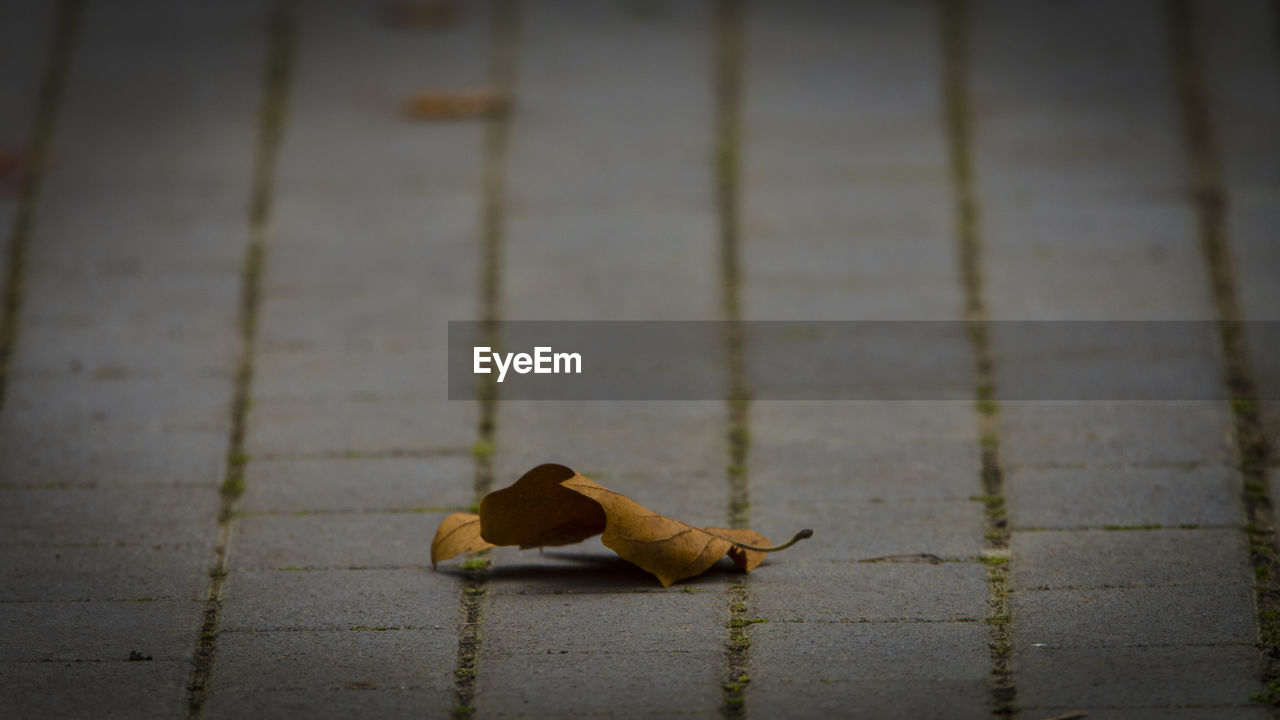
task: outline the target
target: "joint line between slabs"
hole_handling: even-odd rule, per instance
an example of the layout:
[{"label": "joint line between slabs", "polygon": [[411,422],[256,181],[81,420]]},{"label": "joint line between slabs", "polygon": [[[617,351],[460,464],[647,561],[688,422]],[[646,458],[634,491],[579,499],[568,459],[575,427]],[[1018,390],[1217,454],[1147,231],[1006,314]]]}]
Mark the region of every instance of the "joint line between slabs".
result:
[{"label": "joint line between slabs", "polygon": [[999,406],[995,399],[995,368],[989,341],[989,318],[983,295],[982,254],[979,205],[974,190],[972,151],[972,111],[969,98],[969,39],[967,33],[967,6],[965,0],[941,0],[941,36],[943,67],[943,94],[949,163],[951,168],[960,272],[969,337],[975,363],[975,384],[977,425],[981,455],[981,483],[984,499],[984,557],[1000,561],[986,563],[988,598],[989,649],[992,666],[990,698],[993,717],[1005,718],[1017,715],[1016,690],[1010,665],[1013,653],[1010,633],[1011,615],[1008,599],[1009,531],[1004,495],[1004,477],[999,454]]},{"label": "joint line between slabs", "polygon": [[[510,117],[504,112],[488,118],[485,129],[482,189],[480,299],[484,341],[491,347],[500,347],[498,325],[501,315],[502,281],[502,261],[505,233],[505,178],[510,132]],[[459,603],[460,625],[453,677],[454,705],[450,712],[453,718],[464,720],[473,716],[487,602],[487,569],[469,573],[464,581]],[[494,5],[491,29],[490,72],[493,89],[506,99],[508,108],[514,90],[521,8],[518,0],[497,0]],[[477,503],[491,490],[493,483],[493,456],[496,445],[498,384],[490,375],[478,380],[479,422],[472,454],[475,462],[473,493]]]},{"label": "joint line between slabs", "polygon": [[[744,5],[741,0],[719,0],[715,5],[714,60],[716,101],[714,162],[716,183],[722,314],[728,322],[725,340],[730,388],[726,403],[728,453],[726,473],[728,496],[727,518],[730,528],[743,528],[748,524],[750,509],[748,466],[750,443],[750,392],[746,382],[745,341],[737,322],[741,320],[741,270],[739,217],[741,110],[743,77]],[[749,680],[750,648],[748,609],[749,596],[746,578],[732,582],[728,590],[723,692],[720,714],[727,720],[738,720],[746,716],[746,691]]]},{"label": "joint line between slabs", "polygon": [[241,273],[242,283],[239,313],[240,353],[233,391],[231,427],[225,464],[226,472],[220,490],[221,497],[214,563],[209,573],[210,585],[199,633],[193,653],[187,691],[187,717],[192,720],[200,717],[205,702],[216,654],[223,585],[228,569],[227,559],[231,524],[234,520],[237,501],[244,491],[244,474],[248,459],[244,451],[248,408],[253,375],[253,361],[266,250],[266,226],[271,210],[271,192],[287,108],[287,98],[295,60],[298,26],[296,0],[277,0],[269,20],[268,54],[263,75],[263,94],[258,119],[258,137],[251,185],[248,222],[250,235]]},{"label": "joint line between slabs", "polygon": [[[1274,508],[1266,473],[1274,454],[1268,443],[1259,408],[1257,387],[1250,363],[1226,218],[1228,199],[1222,185],[1221,159],[1209,106],[1201,41],[1197,32],[1193,5],[1186,0],[1166,0],[1166,12],[1181,118],[1190,167],[1198,235],[1214,302],[1225,363],[1225,383],[1229,392],[1247,523],[1245,530],[1250,544],[1250,562],[1254,571],[1262,689],[1256,698],[1270,705],[1273,715],[1280,718],[1280,591]],[[1271,6],[1280,22],[1280,5]]]},{"label": "joint line between slabs", "polygon": [[7,251],[7,261],[0,314],[0,410],[4,406],[11,369],[11,362],[19,331],[19,320],[23,304],[24,270],[34,219],[35,205],[40,193],[46,161],[53,140],[55,123],[66,87],[66,78],[75,50],[84,5],[83,0],[61,0],[56,6],[44,74],[42,78],[30,132],[30,147],[26,169],[21,180]]}]

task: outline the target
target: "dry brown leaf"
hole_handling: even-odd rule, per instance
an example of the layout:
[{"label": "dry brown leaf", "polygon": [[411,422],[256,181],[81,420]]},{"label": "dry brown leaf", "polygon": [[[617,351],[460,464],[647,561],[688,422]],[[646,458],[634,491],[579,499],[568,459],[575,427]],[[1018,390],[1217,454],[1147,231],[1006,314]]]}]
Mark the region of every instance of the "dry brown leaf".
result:
[{"label": "dry brown leaf", "polygon": [[480,515],[465,513],[453,513],[443,520],[437,530],[431,546],[431,560],[433,568],[440,562],[464,553],[474,553],[494,546],[482,538],[480,532]]},{"label": "dry brown leaf", "polygon": [[664,586],[701,574],[727,554],[743,572],[757,568],[767,552],[782,549],[812,533],[806,529],[786,544],[771,548],[765,536],[748,529],[698,528],[654,512],[625,496],[608,489],[562,465],[545,464],[532,469],[510,487],[490,493],[482,499],[479,516],[457,513],[444,519],[431,548],[433,565],[462,553],[497,545],[515,545],[525,548],[563,545],[578,542],[603,532],[603,543],[628,561],[655,575]]},{"label": "dry brown leaf", "polygon": [[450,26],[457,21],[459,14],[459,3],[455,0],[429,0],[413,2],[389,2],[384,9],[386,21],[391,27],[409,29],[428,29]]},{"label": "dry brown leaf", "polygon": [[565,481],[579,476],[566,466],[545,463],[529,471],[510,487],[487,494],[480,503],[481,532],[484,539],[496,545],[516,545],[522,548],[557,546],[576,543],[606,531],[606,512],[599,503],[564,485]]},{"label": "dry brown leaf", "polygon": [[488,117],[504,113],[507,107],[507,100],[504,94],[486,88],[466,90],[425,92],[411,97],[406,106],[406,113],[413,118],[423,120],[446,120]]}]

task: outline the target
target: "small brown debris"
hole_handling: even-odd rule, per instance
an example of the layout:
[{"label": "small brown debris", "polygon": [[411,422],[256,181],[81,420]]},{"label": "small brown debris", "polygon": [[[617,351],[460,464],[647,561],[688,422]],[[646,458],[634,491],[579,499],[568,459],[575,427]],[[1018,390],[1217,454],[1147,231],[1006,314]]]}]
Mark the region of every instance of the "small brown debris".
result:
[{"label": "small brown debris", "polygon": [[406,106],[406,112],[412,118],[422,120],[447,120],[481,118],[496,116],[506,111],[508,104],[506,96],[489,88],[468,90],[423,92],[410,98]]},{"label": "small brown debris", "polygon": [[459,17],[459,3],[454,0],[432,0],[419,2],[389,2],[384,9],[384,19],[390,27],[405,29],[433,29],[451,26],[457,22]]}]

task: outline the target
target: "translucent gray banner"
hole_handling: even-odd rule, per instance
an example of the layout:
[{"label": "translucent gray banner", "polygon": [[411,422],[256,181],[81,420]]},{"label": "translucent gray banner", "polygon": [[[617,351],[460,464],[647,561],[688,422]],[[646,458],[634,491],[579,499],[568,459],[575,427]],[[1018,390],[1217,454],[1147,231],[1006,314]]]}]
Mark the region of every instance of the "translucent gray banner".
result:
[{"label": "translucent gray banner", "polygon": [[[753,400],[971,400],[976,397],[975,338],[980,335],[994,360],[994,400],[1099,400],[1176,401],[1223,400],[1227,398],[1221,324],[1213,322],[909,322],[717,322],[713,321],[637,322],[517,321],[493,323],[449,322],[449,400],[470,400],[495,390],[498,400],[722,400],[729,396],[734,367],[740,368],[744,391]],[[1250,348],[1255,377],[1280,378],[1280,322],[1237,323]],[[1259,383],[1260,400],[1277,400],[1276,383]]]}]

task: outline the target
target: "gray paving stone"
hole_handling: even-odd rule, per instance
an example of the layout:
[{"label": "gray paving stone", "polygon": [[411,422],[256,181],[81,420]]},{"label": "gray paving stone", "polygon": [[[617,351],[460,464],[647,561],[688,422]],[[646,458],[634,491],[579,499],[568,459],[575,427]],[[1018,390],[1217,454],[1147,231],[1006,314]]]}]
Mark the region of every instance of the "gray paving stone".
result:
[{"label": "gray paving stone", "polygon": [[[1095,708],[1088,711],[1090,720],[1179,720],[1263,720],[1272,716],[1268,710],[1260,705],[1240,705],[1225,707],[1200,707],[1186,708],[1165,706],[1141,708],[1135,707],[1113,708]],[[1058,717],[1081,708],[1076,707],[1022,707],[1027,717],[1044,718]]]},{"label": "gray paving stone", "polygon": [[203,607],[202,603],[194,601],[157,601],[149,602],[0,603],[0,625],[7,628],[5,642],[0,649],[0,661],[127,661],[132,650],[162,661],[189,661]]},{"label": "gray paving stone", "polygon": [[[1102,2],[1068,7],[1026,5],[1011,13],[993,1],[975,4],[971,17],[972,76],[970,84],[978,119],[973,128],[984,201],[1059,193],[1062,199],[1096,199],[1138,189],[1175,190],[1185,171],[1180,150],[1182,137],[1173,108],[1174,79],[1167,69],[1168,50],[1158,3],[1135,3],[1118,10]],[[1105,21],[1108,32],[1095,31]]]},{"label": "gray paving stone", "polygon": [[[27,268],[31,276],[138,264],[142,267],[227,272],[237,269],[248,230],[246,222],[263,43],[257,33],[264,9],[247,4],[224,4],[215,9],[157,8],[141,4],[122,8],[88,8],[82,22],[93,31],[82,34],[58,122],[54,162],[44,178]],[[40,305],[30,296],[23,307]],[[225,309],[234,318],[235,305]]]},{"label": "gray paving stone", "polygon": [[305,353],[261,353],[256,356],[254,395],[256,401],[283,399],[348,398],[371,401],[394,398],[416,398],[426,400],[439,400],[447,396],[447,370],[441,350],[422,352],[394,352],[382,349],[370,353],[316,350]]},{"label": "gray paving stone", "polygon": [[[425,625],[431,629],[375,632],[221,634],[206,716],[319,717],[445,715],[451,707],[459,586],[453,578],[427,570],[429,540],[443,514],[358,512],[469,505],[476,410],[471,404],[446,404],[442,355],[446,320],[477,316],[484,123],[419,123],[405,119],[400,105],[416,92],[474,87],[487,81],[489,4],[467,5],[457,26],[436,33],[388,28],[377,5],[325,2],[301,7],[300,43],[290,98],[290,123],[281,147],[267,245],[252,408],[248,421],[245,509],[318,514],[244,517],[234,525],[224,618],[229,627],[369,627]],[[359,457],[403,450],[460,452],[456,457]],[[281,567],[323,568],[315,571],[278,572]],[[320,455],[334,458],[288,459],[291,455]],[[407,568],[357,571],[350,567]]]},{"label": "gray paving stone", "polygon": [[989,661],[986,623],[771,623],[754,625],[750,628],[752,668],[746,703],[751,712],[766,717],[845,717],[855,715],[901,718],[944,716],[951,717],[988,717]]},{"label": "gray paving stone", "polygon": [[437,397],[373,399],[267,400],[255,401],[248,415],[249,434],[245,444],[249,455],[305,455],[325,453],[384,453],[398,451],[453,451],[470,448],[474,441],[477,409],[471,404],[450,406],[443,413],[440,408],[446,396],[443,389]]},{"label": "gray paving stone", "polygon": [[[148,2],[85,6],[33,215],[24,275],[20,329],[0,427],[1,470],[6,484],[91,486],[98,489],[4,490],[5,561],[20,580],[8,591],[27,600],[91,597],[94,602],[19,602],[0,605],[6,659],[107,661],[7,665],[5,701],[19,703],[17,716],[144,716],[182,713],[191,653],[200,623],[219,502],[214,486],[222,478],[236,350],[239,268],[248,234],[248,205],[261,77],[264,7],[245,2],[181,8]],[[150,663],[125,663],[133,650],[158,658]],[[180,598],[152,602],[97,602],[149,598]]]},{"label": "gray paving stone", "polygon": [[996,319],[1214,319],[1191,209],[1181,196],[1186,170],[1172,74],[1166,69],[1168,52],[1159,5],[1135,2],[1120,10],[1099,4],[1052,8],[1028,5],[1011,14],[991,2],[974,5],[971,21],[972,73],[970,84],[976,114],[973,147],[978,195],[982,198],[986,292],[990,311]]},{"label": "gray paving stone", "polygon": [[[705,48],[713,17],[708,3],[668,5],[653,18],[641,19],[619,6],[582,2],[530,7],[523,20],[516,92],[520,109],[512,124],[507,169],[502,316],[507,319],[612,320],[716,319],[720,308],[713,173],[705,161],[712,153],[712,59]],[[658,714],[715,711],[721,696],[718,686],[725,600],[722,592],[628,594],[627,588],[657,590],[656,581],[599,553],[597,540],[585,552],[612,564],[586,585],[606,594],[573,595],[571,604],[543,588],[566,588],[570,571],[543,566],[544,558],[516,581],[503,580],[505,555],[494,568],[496,592],[486,619],[486,642],[480,663],[477,708],[481,714],[616,715],[641,702]],[[499,404],[495,486],[505,486],[539,462],[560,461],[656,510],[690,522],[725,524],[727,497],[724,405],[715,403],[504,403]],[[655,703],[650,689],[656,683],[675,684]],[[535,661],[536,683],[516,682]],[[628,76],[625,88],[617,83],[615,70]],[[546,641],[558,648],[546,656]]]},{"label": "gray paving stone", "polygon": [[911,320],[961,318],[961,288],[957,277],[943,117],[935,10],[927,6],[864,4],[836,7],[814,3],[755,6],[746,14],[741,197],[744,314],[750,319]]},{"label": "gray paving stone", "polygon": [[0,478],[7,487],[51,487],[64,485],[93,487],[159,485],[217,487],[224,479],[227,437],[224,432],[205,430],[176,430],[158,426],[124,427],[94,423],[90,422],[68,430],[43,432],[37,427],[0,421]]},{"label": "gray paving stone", "polygon": [[[509,220],[505,262],[507,270],[503,317],[508,320],[715,320],[719,299],[715,289],[715,225],[708,213],[690,212],[676,215],[635,210],[607,215],[597,208],[587,217],[566,216],[551,218],[514,216]],[[567,285],[572,277],[573,292],[548,292],[549,288]],[[612,245],[609,253],[594,252],[605,239]],[[519,298],[539,298],[536,304]]]},{"label": "gray paving stone", "polygon": [[1134,468],[1095,470],[1063,469],[1025,469],[1010,471],[1006,474],[1008,511],[1014,527],[1065,528],[1089,526],[1159,524],[1173,527],[1180,524],[1239,525],[1244,521],[1239,474],[1234,468],[1220,466],[1194,468]]},{"label": "gray paving stone", "polygon": [[452,671],[457,639],[452,629],[417,629],[380,631],[330,632],[224,633],[219,638],[218,658],[205,710],[208,717],[297,717],[298,713],[318,717],[349,717],[356,715],[408,716],[413,715],[444,716],[452,705]]},{"label": "gray paving stone", "polygon": [[819,497],[831,501],[863,503],[879,500],[961,500],[980,493],[978,481],[980,466],[977,423],[970,402],[828,402],[816,403],[768,402],[753,407],[750,468],[753,491],[769,493],[771,487],[794,497]]},{"label": "gray paving stone", "polygon": [[98,545],[89,547],[8,547],[0,555],[0,601],[102,601],[156,599],[171,600],[203,600],[207,594],[208,568],[213,559],[212,553],[201,553],[188,546],[130,546]]},{"label": "gray paving stone", "polygon": [[449,717],[450,697],[446,692],[422,690],[414,687],[385,689],[375,681],[354,681],[345,685],[322,689],[229,691],[208,700],[207,716],[213,718],[237,718],[244,717],[289,719],[304,716],[310,718],[393,717]]},{"label": "gray paving stone", "polygon": [[[988,292],[992,318],[999,320],[1216,320],[1206,281],[1192,211],[1182,203],[1136,203],[1112,205],[1054,204],[1005,207],[998,205],[984,211],[984,240],[988,262]],[[983,187],[983,194],[996,191]]]},{"label": "gray paving stone", "polygon": [[[206,323],[192,322],[181,316],[156,316],[143,317],[67,315],[47,322],[24,321],[21,340],[14,351],[11,368],[14,376],[52,378],[85,375],[98,378],[117,377],[162,378],[187,375],[202,379],[222,377],[231,382],[239,338],[232,334],[234,318],[223,316]],[[120,343],[119,339],[126,336],[137,338],[135,343]]]},{"label": "gray paving stone", "polygon": [[[524,16],[517,84],[522,109],[514,124],[510,176],[513,210],[577,214],[580,192],[587,192],[588,205],[614,211],[639,207],[692,208],[714,217],[711,177],[701,149],[710,149],[714,100],[706,90],[712,81],[712,63],[705,54],[707,34],[714,24],[711,8],[702,3],[666,7],[653,17],[639,18],[622,7],[579,3],[566,3]],[[587,153],[565,151],[573,148],[588,148],[615,172],[600,174],[594,160],[586,163]],[[633,80],[626,87],[618,85],[616,71]],[[572,53],[566,52],[563,42],[570,37],[575,41]],[[667,111],[675,102],[681,107],[680,117]],[[544,177],[533,174],[540,165],[549,169]],[[620,139],[615,132],[624,128],[629,135]]]},{"label": "gray paving stone", "polygon": [[814,538],[788,553],[840,561],[868,559],[885,555],[927,553],[946,558],[975,557],[981,552],[983,530],[982,505],[971,501],[919,501],[856,503],[823,502],[820,498],[790,501],[784,489],[753,489],[750,526],[771,538],[784,539],[802,528],[814,529]]},{"label": "gray paving stone", "polygon": [[465,508],[475,500],[470,486],[474,475],[474,462],[470,455],[437,457],[358,457],[346,459],[310,459],[252,460],[246,468],[246,490],[239,507],[242,511],[307,512],[325,511],[336,512],[382,511],[395,509],[446,508]]},{"label": "gray paving stone", "polygon": [[137,487],[129,488],[3,490],[6,502],[0,508],[0,523],[4,528],[4,543],[11,545],[91,545],[98,544],[183,545],[198,553],[212,546],[213,538],[210,530],[216,522],[219,504],[216,493],[204,488],[178,488]]},{"label": "gray paving stone", "polygon": [[[1275,160],[1280,157],[1280,143],[1270,129],[1280,118],[1280,94],[1268,81],[1280,79],[1280,72],[1274,62],[1277,58],[1276,46],[1264,23],[1272,17],[1273,10],[1257,0],[1225,5],[1201,1],[1194,3],[1192,11],[1197,33],[1203,44],[1202,69],[1206,82],[1207,99],[1223,170],[1223,181],[1234,199],[1246,200],[1259,190],[1276,187],[1280,180]],[[1237,270],[1249,270],[1248,263],[1241,263]]]},{"label": "gray paving stone", "polygon": [[[497,655],[534,655],[567,650],[578,655],[598,651],[608,655],[624,655],[629,652],[687,654],[705,651],[719,653],[727,614],[722,597],[712,593],[665,592],[643,594],[644,603],[633,602],[638,595],[611,593],[557,596],[497,595],[491,601],[486,625],[488,630],[482,662]],[[629,618],[625,626],[616,621],[621,617]]]},{"label": "gray paving stone", "polygon": [[429,564],[429,544],[444,513],[362,513],[358,514],[312,514],[308,515],[252,516],[237,520],[233,529],[229,563],[235,568],[247,570],[273,570],[283,567],[297,567],[319,569],[413,567]]},{"label": "gray paving stone", "polygon": [[220,619],[220,629],[265,631],[297,629],[320,630],[351,630],[357,628],[451,627],[457,618],[461,583],[445,575],[418,568],[403,569],[289,571],[271,570],[232,570],[225,585],[223,614]]},{"label": "gray paving stone", "polygon": [[[95,427],[115,426],[131,430],[161,429],[183,431],[228,432],[230,411],[229,378],[159,378],[129,377],[124,369],[116,368],[97,372],[92,376],[53,378],[24,378],[15,383],[6,400],[5,416],[0,431],[26,431],[52,434]],[[61,401],[55,404],[47,402],[50,397],[58,397]]]},{"label": "gray paving stone", "polygon": [[[506,171],[506,219],[502,316],[507,319],[599,319],[622,320],[715,319],[719,312],[714,177],[707,161],[713,148],[712,60],[705,41],[714,19],[707,3],[671,4],[655,17],[640,20],[620,6],[568,3],[524,14],[515,91],[521,108],[512,125]],[[552,288],[569,286],[573,292],[554,292]],[[628,82],[619,85],[616,73],[623,73]]]},{"label": "gray paving stone", "polygon": [[1007,469],[1027,465],[1105,466],[1110,465],[1200,463],[1234,464],[1235,447],[1230,433],[1233,421],[1228,407],[1221,403],[1058,402],[1009,402],[1001,406],[1001,458]]},{"label": "gray paving stone", "polygon": [[39,87],[44,72],[48,45],[55,8],[45,6],[23,7],[12,5],[3,8],[0,23],[3,28],[3,37],[0,46],[4,48],[0,66],[0,91],[13,102],[8,102],[0,113],[0,137],[6,145],[26,142],[33,120]]},{"label": "gray paving stone", "polygon": [[[56,8],[48,5],[27,7],[14,4],[0,10],[0,54],[0,95],[8,99],[0,113],[0,152],[5,153],[7,162],[27,150],[36,111],[39,89],[45,71],[52,23]],[[0,184],[0,236],[8,247],[18,206],[19,172],[8,166]],[[0,273],[8,273],[8,255],[0,260]]]},{"label": "gray paving stone", "polygon": [[[1243,319],[1254,321],[1280,320],[1280,290],[1274,280],[1280,268],[1280,253],[1270,231],[1280,219],[1277,192],[1280,187],[1280,144],[1268,129],[1280,121],[1280,93],[1271,90],[1277,77],[1276,50],[1260,22],[1271,15],[1270,9],[1258,2],[1244,2],[1222,7],[1209,3],[1196,3],[1194,12],[1204,45],[1203,71],[1207,80],[1208,110],[1215,128],[1227,202],[1225,229],[1231,247],[1236,284]],[[1258,326],[1247,329],[1252,371],[1261,396],[1274,399],[1280,397],[1280,364],[1276,360],[1277,331],[1273,328],[1262,338]],[[1280,407],[1269,403],[1262,412],[1274,448],[1280,441]],[[1247,88],[1256,83],[1257,91]]]},{"label": "gray paving stone", "polygon": [[[354,203],[334,206],[300,194],[291,201],[313,214],[324,213],[331,221],[322,227],[298,226],[281,222],[271,240],[268,265],[272,280],[264,296],[271,305],[272,331],[290,332],[284,321],[291,313],[306,317],[306,306],[322,304],[337,308],[384,303],[388,312],[378,324],[409,327],[430,327],[435,314],[458,318],[473,317],[478,295],[473,278],[458,270],[478,264],[475,218],[480,215],[480,198],[475,192],[478,176],[477,148],[468,145],[479,137],[474,127],[458,125],[449,134],[414,136],[413,146],[426,141],[434,158],[432,179],[446,180],[455,187],[429,193],[410,207],[404,198],[398,207],[386,198],[369,198],[352,189]],[[390,223],[379,215],[412,213],[409,222]],[[376,237],[365,237],[363,227],[382,224]],[[264,338],[274,338],[274,332],[267,332],[264,324]],[[300,207],[298,225],[306,219]],[[369,176],[374,176],[378,168],[368,167]],[[347,219],[342,212],[359,213]],[[417,338],[400,338],[406,344]],[[413,134],[424,128],[410,129]]]},{"label": "gray paving stone", "polygon": [[776,622],[806,621],[833,622],[904,620],[929,621],[982,620],[988,615],[986,593],[986,570],[976,563],[948,563],[933,565],[926,563],[832,563],[792,558],[783,553],[770,559],[749,575],[749,613]]},{"label": "gray paving stone", "polygon": [[1239,530],[1172,529],[1136,531],[1061,531],[1013,532],[1010,550],[1015,561],[1011,566],[1010,579],[1012,589],[1162,585],[1248,585],[1252,580],[1252,571],[1247,562],[1247,544],[1245,534]]},{"label": "gray paving stone", "polygon": [[[259,352],[264,353],[330,352],[341,353],[412,351],[440,352],[447,341],[447,319],[472,319],[476,314],[474,298],[457,291],[448,299],[433,297],[420,287],[403,287],[393,280],[374,289],[341,294],[342,287],[329,288],[326,294],[295,292],[286,287],[277,291],[273,272],[264,291],[265,302],[260,314]],[[344,258],[335,259],[332,268],[316,273],[321,278],[345,275]],[[417,282],[428,287],[429,278],[418,277]],[[423,265],[422,273],[429,273],[434,265]],[[440,368],[444,367],[444,355],[440,354]],[[401,261],[410,267],[410,257]]]},{"label": "gray paving stone", "polygon": [[[162,330],[173,335],[169,339],[187,338],[223,334],[235,338],[235,309],[238,305],[241,277],[238,271],[192,273],[172,272],[147,272],[122,260],[115,272],[33,273],[24,275],[24,292],[40,298],[40,303],[24,309],[25,317],[33,325],[47,324],[86,328],[95,325],[116,325],[151,331]],[[76,292],[66,292],[71,286]]]},{"label": "gray paving stone", "polygon": [[[486,715],[528,715],[566,717],[572,715],[627,715],[635,707],[660,715],[713,713],[720,703],[725,611],[723,593],[675,593],[631,594],[494,596],[490,601],[478,669],[476,712]],[[653,683],[661,682],[663,692],[655,696]]]},{"label": "gray paving stone", "polygon": [[1017,401],[1026,399],[1112,401],[1120,399],[1151,402],[1228,400],[1222,381],[1220,334],[1215,324],[1207,322],[1170,324],[1158,323],[1127,324],[1075,323],[996,323],[990,326],[999,398]]},{"label": "gray paving stone", "polygon": [[563,460],[576,469],[604,472],[723,471],[727,450],[725,437],[725,411],[723,404],[714,402],[625,402],[505,401],[500,404],[500,438],[502,455],[496,459],[505,474],[512,474],[514,479],[538,462],[538,452],[544,457],[570,456]]},{"label": "gray paving stone", "polygon": [[[669,4],[653,17],[641,19],[621,6],[577,2],[529,6],[523,16],[515,92],[520,111],[513,118],[507,159],[502,314],[505,319],[608,320],[717,319],[720,309],[714,176],[706,161],[713,151],[712,57],[706,48],[713,17],[708,3]],[[720,704],[725,605],[722,582],[703,577],[706,593],[660,592],[658,582],[600,551],[597,541],[538,557],[498,555],[477,683],[476,707],[479,715],[564,717],[624,715],[639,707],[658,716],[713,713]],[[725,410],[720,403],[500,403],[498,407],[494,485],[504,487],[539,462],[561,462],[649,507],[692,523],[724,525],[727,508]],[[574,595],[555,595],[561,589],[585,591]],[[571,553],[587,562],[557,557]]]},{"label": "gray paving stone", "polygon": [[[1033,648],[1018,656],[1018,700],[1028,717],[1051,716],[1049,712],[1038,713],[1031,708],[1070,707],[1089,711],[1091,720],[1094,716],[1093,708],[1098,705],[1100,715],[1106,717],[1105,709],[1130,706],[1243,704],[1258,689],[1258,652],[1251,646],[1206,646],[1183,645],[1174,647],[1140,647],[1072,649],[1056,648]],[[1250,711],[1242,709],[1227,717],[1251,717]],[[1130,717],[1135,715],[1116,712],[1117,716]]]},{"label": "gray paving stone", "polygon": [[1176,647],[1210,644],[1241,644],[1255,642],[1257,634],[1252,610],[1253,604],[1252,587],[1240,585],[1194,586],[1182,591],[1166,588],[1097,589],[1026,591],[1010,594],[1010,607],[1015,620],[1012,631],[1016,647],[1024,653],[1039,649],[1032,643],[1043,643],[1052,648],[1091,648],[1133,645],[1167,645]]},{"label": "gray paving stone", "polygon": [[189,659],[142,662],[4,663],[0,678],[0,713],[12,718],[57,717],[133,718],[142,717],[177,717],[186,712],[186,688],[189,672]]}]

